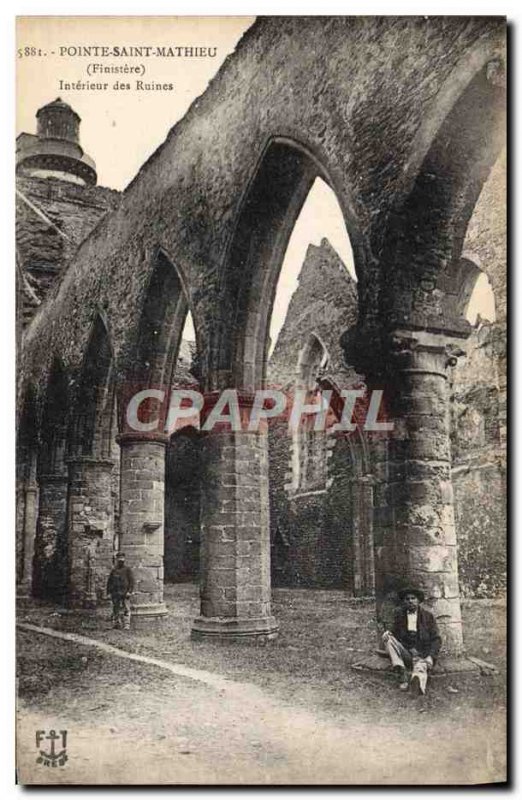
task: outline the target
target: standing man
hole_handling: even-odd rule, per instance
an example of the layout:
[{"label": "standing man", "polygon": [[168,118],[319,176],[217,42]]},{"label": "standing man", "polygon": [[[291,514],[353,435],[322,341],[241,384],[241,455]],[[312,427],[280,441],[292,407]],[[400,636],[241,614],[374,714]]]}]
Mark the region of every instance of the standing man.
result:
[{"label": "standing man", "polygon": [[421,606],[425,595],[420,589],[409,587],[397,592],[402,605],[396,610],[391,631],[385,631],[383,635],[383,644],[391,660],[394,670],[399,676],[401,690],[406,691],[410,687],[417,694],[426,692],[428,672],[433,667],[441,646],[441,639],[435,618],[431,612]]},{"label": "standing man", "polygon": [[109,576],[107,584],[107,593],[111,596],[113,607],[113,627],[118,629],[122,628],[126,630],[130,630],[130,620],[131,616],[130,597],[134,589],[134,578],[131,568],[125,565],[125,554],[119,551],[116,555],[116,565],[112,570]]}]

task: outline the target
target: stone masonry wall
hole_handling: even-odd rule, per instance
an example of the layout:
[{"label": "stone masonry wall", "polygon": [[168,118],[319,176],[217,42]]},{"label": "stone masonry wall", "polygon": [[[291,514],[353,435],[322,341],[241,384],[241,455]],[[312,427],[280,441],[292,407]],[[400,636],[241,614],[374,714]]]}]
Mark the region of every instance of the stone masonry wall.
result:
[{"label": "stone masonry wall", "polygon": [[[506,584],[506,487],[505,464],[505,399],[502,390],[502,378],[505,367],[505,323],[485,324],[480,320],[466,344],[467,357],[459,361],[452,378],[452,450],[456,524],[459,549],[459,576],[461,592],[466,596],[491,597],[503,592]],[[353,512],[351,455],[343,442],[337,442],[328,461],[327,489],[314,495],[291,497],[292,443],[286,431],[286,423],[278,422],[270,427],[270,500],[271,504],[272,572],[275,582],[285,585],[342,585],[350,590],[353,586]],[[333,355],[328,371],[338,382],[353,380],[353,374],[341,362],[332,333],[344,319],[350,325],[356,313],[355,287],[338,285],[336,268],[341,267],[342,284],[347,273],[324,241],[321,248],[311,247],[301,273],[298,289],[290,302],[285,322],[270,362],[269,380],[286,386],[294,375],[300,349],[309,330],[317,330]],[[491,264],[498,288],[500,314],[505,303],[501,295],[504,286],[501,261],[505,256],[497,226],[502,226],[502,217],[494,218],[494,208],[490,207],[491,218],[488,223],[497,249],[487,244],[487,254],[496,253],[496,261]],[[490,181],[498,183],[501,174],[493,171]],[[483,215],[483,202],[480,198],[476,214]],[[488,197],[494,191],[488,182],[484,191]],[[477,232],[475,215],[470,227]],[[340,320],[337,326],[327,324],[331,320]],[[328,561],[328,547],[334,555]]]},{"label": "stone masonry wall", "polygon": [[[282,585],[336,587],[353,591],[352,512],[351,481],[352,477],[350,448],[346,440],[324,433],[314,433],[318,437],[324,437],[324,474],[322,483],[310,490],[295,485],[295,460],[304,457],[294,438],[288,432],[288,423],[284,420],[274,420],[269,432],[269,474],[272,557],[272,574],[275,582]],[[286,317],[269,364],[268,383],[294,387],[299,356],[310,334],[318,335],[330,358],[324,373],[333,377],[340,388],[346,388],[358,379],[355,373],[345,366],[339,340],[341,331],[355,323],[357,316],[357,287],[344,265],[328,241],[324,238],[320,246],[310,245],[299,276],[299,285],[290,301]]]},{"label": "stone masonry wall", "polygon": [[460,360],[454,370],[452,392],[452,477],[455,493],[455,509],[459,549],[459,576],[461,592],[466,596],[491,597],[502,595],[506,591],[507,503],[506,459],[507,455],[507,359],[506,325],[507,303],[506,177],[506,154],[504,150],[493,168],[478,200],[466,234],[464,255],[486,272],[494,292],[496,320],[488,323],[478,319],[471,336],[465,345],[466,357]]},{"label": "stone masonry wall", "polygon": [[122,445],[121,478],[121,491],[120,546],[125,552],[127,563],[133,570],[135,577],[135,587],[133,601],[134,606],[160,606],[163,602],[164,552],[164,500],[165,446],[163,442],[131,441]]},{"label": "stone masonry wall", "polygon": [[[262,18],[249,29],[209,86],[125,190],[117,209],[106,216],[80,247],[60,286],[59,300],[38,313],[27,331],[21,380],[34,382],[44,392],[49,361],[59,354],[71,376],[79,369],[95,314],[100,307],[105,309],[118,370],[129,351],[128,333],[136,330],[148,279],[154,267],[154,254],[160,246],[186,279],[197,329],[203,366],[209,364],[223,269],[244,194],[270,141],[276,136],[300,144],[323,165],[335,190],[352,239],[366,312],[378,311],[379,265],[375,255],[394,207],[401,203],[436,131],[467,81],[502,45],[504,22],[501,18],[414,17]],[[350,74],[350,92],[346,91],[346,74]]]},{"label": "stone masonry wall", "polygon": [[[107,212],[117,207],[121,193],[101,186],[85,187],[52,178],[46,179],[26,177],[17,177],[16,185],[18,192],[16,206],[16,238],[17,254],[25,285],[20,293],[20,313],[24,325],[28,323],[37,306],[35,299],[27,288],[27,283],[39,302],[43,300],[51,289],[59,281],[59,277],[81,243],[92,231]],[[63,235],[45,221],[35,209],[39,210]],[[29,207],[27,200],[35,208]]]},{"label": "stone masonry wall", "polygon": [[113,463],[84,457],[69,461],[68,504],[68,540],[67,545],[68,567],[68,602],[73,605],[94,607],[105,599],[107,579],[112,566],[114,527],[114,512],[112,490],[112,479]]},{"label": "stone masonry wall", "polygon": [[503,594],[506,586],[506,547],[507,519],[506,496],[506,453],[503,439],[502,410],[505,405],[501,388],[501,371],[506,345],[500,324],[483,324],[473,334],[467,344],[468,356],[455,369],[453,378],[452,423],[452,477],[455,493],[455,509],[459,548],[459,575],[461,592],[468,596],[488,597]]},{"label": "stone masonry wall", "polygon": [[225,617],[262,618],[270,615],[269,548],[268,511],[264,499],[268,478],[268,469],[265,437],[258,434],[222,432],[205,435],[201,442],[204,468],[202,479],[201,509],[202,561],[201,610],[205,617]]},{"label": "stone masonry wall", "polygon": [[[250,29],[204,93],[145,164],[108,214],[96,225],[97,210],[87,210],[92,233],[77,247],[84,229],[70,249],[64,238],[48,237],[48,266],[68,265],[25,331],[19,389],[34,388],[39,406],[43,406],[51,363],[58,357],[73,382],[79,374],[94,320],[102,309],[110,336],[116,377],[126,374],[143,307],[143,301],[159,247],[181,275],[195,320],[203,379],[213,386],[231,369],[214,351],[222,318],[221,287],[233,283],[224,272],[229,264],[228,252],[247,191],[271,142],[283,140],[323,170],[337,195],[352,243],[359,284],[360,309],[366,321],[380,316],[387,287],[382,250],[389,224],[408,197],[426,154],[463,88],[502,47],[505,21],[491,17],[260,18]],[[154,460],[156,475],[146,503],[122,492],[122,535],[129,523],[136,560],[143,564],[143,602],[161,604],[163,508],[163,477],[159,455],[135,454],[129,452],[122,474],[122,488],[134,469],[133,459],[147,472],[147,458]],[[302,314],[300,335],[318,324],[333,361],[339,335],[356,320],[356,306],[333,316],[331,300],[317,300],[318,317]],[[214,588],[230,588],[229,597],[202,596],[210,612],[223,602],[228,609],[249,601],[248,576],[233,572],[241,591],[231,598],[236,587],[218,581]],[[46,237],[35,222],[21,227],[20,253],[23,269]],[[257,568],[260,582],[253,612],[268,613],[269,598],[264,578],[269,564],[263,553]],[[67,214],[60,197],[58,204],[47,209],[58,228]],[[213,516],[212,497],[204,500],[203,516]],[[256,548],[262,535],[256,540],[237,540],[242,547]],[[351,296],[348,281],[339,290],[340,298]],[[68,187],[62,190],[87,196],[85,189]],[[291,214],[276,233],[281,241]],[[53,181],[41,181],[43,191],[52,191]],[[20,220],[33,211],[22,203]],[[160,525],[154,537],[144,524]],[[332,371],[345,374],[341,359]],[[223,486],[222,504],[233,487]],[[268,532],[268,520],[263,518],[260,531]],[[217,575],[210,569],[207,588]],[[350,74],[350,91],[346,91],[346,74]],[[318,284],[332,287],[322,276]]]},{"label": "stone masonry wall", "polygon": [[60,475],[51,476],[42,476],[39,483],[39,510],[36,529],[33,570],[33,593],[38,597],[52,597],[61,602],[66,594],[67,524],[67,477]]}]

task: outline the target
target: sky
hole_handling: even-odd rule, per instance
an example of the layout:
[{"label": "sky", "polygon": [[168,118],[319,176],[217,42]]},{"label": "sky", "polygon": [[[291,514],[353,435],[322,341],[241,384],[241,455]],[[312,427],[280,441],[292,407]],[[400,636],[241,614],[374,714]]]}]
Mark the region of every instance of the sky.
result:
[{"label": "sky", "polygon": [[[83,149],[96,161],[99,184],[121,190],[131,181],[143,163],[165,139],[170,128],[184,115],[195,98],[204,92],[209,82],[253,21],[252,17],[19,17],[17,23],[17,72],[16,76],[17,106],[16,123],[17,133],[36,131],[35,112],[42,106],[59,96],[73,107],[81,117],[80,139]],[[355,279],[352,250],[339,205],[333,191],[318,177],[312,188],[294,227],[283,263],[273,310],[269,335],[274,348],[309,244],[319,244],[325,236]],[[104,46],[144,46],[217,48],[215,57],[191,58],[142,57],[98,58],[81,54],[81,47]],[[138,91],[134,89],[136,75],[87,75],[88,66],[97,63],[146,67],[143,82],[173,83],[174,91]],[[473,321],[478,310],[485,318],[494,318],[491,293],[486,279],[480,278],[470,303],[468,318]],[[109,83],[106,91],[68,88],[78,82]],[[190,314],[185,327],[184,338],[195,339]],[[131,84],[132,89],[113,88],[115,81]]]}]

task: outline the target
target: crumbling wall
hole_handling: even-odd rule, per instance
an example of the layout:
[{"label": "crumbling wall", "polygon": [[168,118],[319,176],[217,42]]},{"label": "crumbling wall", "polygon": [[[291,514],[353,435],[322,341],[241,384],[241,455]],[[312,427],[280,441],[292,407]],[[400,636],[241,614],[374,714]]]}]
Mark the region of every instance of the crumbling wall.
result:
[{"label": "crumbling wall", "polygon": [[28,324],[40,302],[44,300],[75,253],[79,245],[93,230],[106,213],[118,205],[120,193],[101,186],[86,187],[52,178],[44,179],[29,177],[17,177],[16,228],[16,241],[18,265],[26,285],[21,288],[19,313],[24,325]]},{"label": "crumbling wall", "polygon": [[246,33],[214,79],[124,191],[118,209],[106,216],[81,246],[61,284],[59,297],[36,316],[27,331],[21,378],[38,384],[39,393],[44,392],[49,360],[58,353],[72,376],[79,369],[95,313],[103,307],[111,332],[116,365],[119,370],[128,353],[130,333],[136,330],[146,288],[158,248],[162,248],[184,277],[189,291],[204,364],[209,363],[219,311],[216,306],[223,281],[223,270],[242,200],[269,143],[277,136],[303,147],[323,166],[336,193],[353,242],[356,263],[363,283],[366,318],[378,313],[380,277],[379,250],[392,210],[402,199],[455,90],[472,77],[469,62],[483,63],[501,40],[505,22],[500,18],[412,17],[260,18]]},{"label": "crumbling wall", "polygon": [[[269,483],[273,581],[280,585],[338,587],[353,590],[351,459],[348,442],[325,431],[312,433],[324,451],[314,472],[315,482],[312,486],[295,474],[297,460],[304,458],[303,447],[289,432],[287,420],[274,420],[269,429]],[[310,245],[299,276],[298,286],[290,301],[286,317],[269,363],[268,382],[292,390],[295,386],[299,357],[311,333],[318,337],[326,349],[328,361],[323,374],[333,377],[338,388],[346,388],[358,380],[355,372],[345,366],[339,340],[342,330],[355,323],[357,315],[357,287],[341,260],[328,241],[324,238],[320,246]],[[317,470],[324,469],[323,480],[318,480]]]},{"label": "crumbling wall", "polygon": [[502,396],[500,374],[505,344],[500,325],[486,324],[473,332],[466,346],[468,355],[455,369],[453,378],[452,415],[452,475],[455,497],[455,511],[459,552],[459,577],[461,593],[466,596],[493,597],[503,593],[506,586],[506,538],[507,520],[506,497],[506,457],[502,434]]},{"label": "crumbling wall", "polygon": [[487,273],[494,292],[496,321],[485,322],[479,318],[470,337],[465,344],[466,355],[454,369],[452,392],[452,475],[455,497],[455,511],[459,551],[459,576],[461,593],[467,596],[494,597],[502,594],[506,588],[507,509],[506,505],[507,367],[506,314],[507,308],[506,285],[507,278],[506,205],[506,154],[504,150],[484,186],[469,224],[463,253]]}]

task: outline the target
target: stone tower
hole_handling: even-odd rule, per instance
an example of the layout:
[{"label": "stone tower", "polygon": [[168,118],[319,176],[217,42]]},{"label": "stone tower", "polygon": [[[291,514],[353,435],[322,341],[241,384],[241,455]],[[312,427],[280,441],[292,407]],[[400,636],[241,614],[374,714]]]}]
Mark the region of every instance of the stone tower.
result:
[{"label": "stone tower", "polygon": [[119,192],[98,185],[95,162],[83,152],[79,139],[80,116],[66,103],[59,98],[37,110],[37,134],[23,132],[17,137],[16,180],[17,316],[19,341],[22,333],[82,242],[91,232],[103,216],[119,204]]},{"label": "stone tower", "polygon": [[17,174],[26,176],[44,178],[53,177],[84,186],[96,185],[97,177],[95,162],[83,151],[79,141],[79,128],[81,120],[78,114],[66,103],[59,98],[37,110],[37,135],[22,133],[17,139],[17,155],[16,164]]}]

